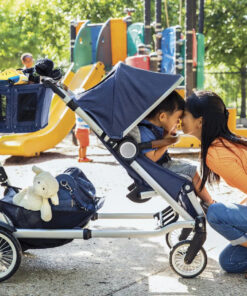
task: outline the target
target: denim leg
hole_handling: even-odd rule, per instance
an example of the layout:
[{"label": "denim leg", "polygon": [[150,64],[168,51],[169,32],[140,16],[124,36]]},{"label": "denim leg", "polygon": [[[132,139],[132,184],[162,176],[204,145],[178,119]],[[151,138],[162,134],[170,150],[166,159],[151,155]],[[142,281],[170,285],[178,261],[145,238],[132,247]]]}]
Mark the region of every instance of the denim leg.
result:
[{"label": "denim leg", "polygon": [[240,246],[236,246],[228,245],[221,253],[219,258],[219,262],[222,268],[223,269],[227,272],[232,273],[242,273],[247,271],[247,248]]},{"label": "denim leg", "polygon": [[217,203],[209,206],[207,214],[207,218],[208,222],[211,226],[214,229],[223,236],[230,241],[232,245],[238,245],[242,243],[247,241],[247,206],[237,204],[233,204],[227,205],[221,203]]}]

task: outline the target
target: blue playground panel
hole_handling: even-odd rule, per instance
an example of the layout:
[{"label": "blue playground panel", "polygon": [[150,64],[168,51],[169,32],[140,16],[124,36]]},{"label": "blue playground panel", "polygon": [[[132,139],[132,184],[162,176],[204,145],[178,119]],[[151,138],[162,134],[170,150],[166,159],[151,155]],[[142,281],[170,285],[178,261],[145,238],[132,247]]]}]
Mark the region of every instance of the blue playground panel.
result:
[{"label": "blue playground panel", "polygon": [[161,45],[162,53],[161,72],[163,73],[174,74],[175,72],[175,61],[176,33],[176,27],[169,27],[162,32],[162,36]]},{"label": "blue playground panel", "polygon": [[96,49],[97,41],[101,28],[102,28],[102,24],[90,24],[89,26],[91,30],[91,34],[92,48],[92,64],[95,63],[96,63]]}]

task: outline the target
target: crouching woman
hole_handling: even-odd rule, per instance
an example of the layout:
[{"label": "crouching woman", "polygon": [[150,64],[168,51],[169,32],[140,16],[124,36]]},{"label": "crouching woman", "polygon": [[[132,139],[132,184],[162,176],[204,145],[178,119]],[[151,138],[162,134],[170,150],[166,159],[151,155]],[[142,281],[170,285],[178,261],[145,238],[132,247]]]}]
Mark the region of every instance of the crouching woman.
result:
[{"label": "crouching woman", "polygon": [[[201,190],[208,180],[210,184],[214,181],[219,181],[221,176],[225,180],[227,184],[238,189],[247,194],[247,139],[236,135],[231,132],[228,127],[228,112],[225,105],[220,97],[213,92],[201,91],[192,94],[186,101],[185,111],[182,121],[182,126],[184,133],[193,135],[201,141],[201,167],[202,177]],[[210,225],[219,233],[231,242],[222,252],[219,259],[220,265],[225,271],[233,273],[241,273],[247,271],[247,213],[246,198],[239,204],[234,203],[229,205],[221,203],[216,203],[209,206],[207,214],[207,218]]]}]

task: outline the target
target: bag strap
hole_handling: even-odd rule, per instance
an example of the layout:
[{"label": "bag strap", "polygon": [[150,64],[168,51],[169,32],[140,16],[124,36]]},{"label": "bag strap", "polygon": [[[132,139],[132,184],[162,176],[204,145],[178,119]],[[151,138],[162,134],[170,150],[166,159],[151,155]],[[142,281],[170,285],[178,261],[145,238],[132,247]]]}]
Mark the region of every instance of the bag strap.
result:
[{"label": "bag strap", "polygon": [[79,203],[76,197],[76,193],[78,194],[80,193],[77,193],[77,188],[75,188],[73,189],[66,180],[60,180],[60,184],[65,190],[69,191],[69,193],[71,197],[75,203],[77,207],[85,211],[87,211],[92,210],[90,206],[90,205],[87,204],[81,200],[81,203]]}]

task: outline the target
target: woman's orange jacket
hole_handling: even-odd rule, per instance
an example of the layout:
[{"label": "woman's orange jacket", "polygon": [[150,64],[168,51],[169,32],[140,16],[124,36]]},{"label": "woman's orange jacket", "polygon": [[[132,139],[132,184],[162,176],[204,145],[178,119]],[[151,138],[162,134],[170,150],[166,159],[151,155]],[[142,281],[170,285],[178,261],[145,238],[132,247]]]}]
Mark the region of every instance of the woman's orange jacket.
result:
[{"label": "woman's orange jacket", "polygon": [[242,191],[242,192],[247,193],[247,147],[239,144],[234,144],[222,138],[219,138],[214,141],[208,149],[208,153],[206,159],[206,163],[209,168],[214,172],[224,179],[229,186],[235,187]]}]

